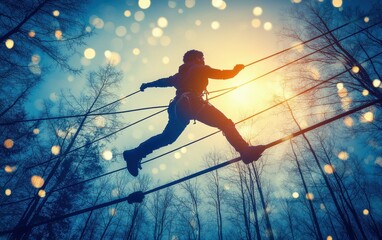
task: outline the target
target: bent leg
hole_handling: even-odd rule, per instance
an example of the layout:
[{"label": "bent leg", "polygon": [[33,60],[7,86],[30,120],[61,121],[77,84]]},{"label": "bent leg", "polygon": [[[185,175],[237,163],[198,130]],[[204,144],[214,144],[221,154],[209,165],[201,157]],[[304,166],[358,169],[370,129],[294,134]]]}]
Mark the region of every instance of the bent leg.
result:
[{"label": "bent leg", "polygon": [[201,109],[195,118],[197,120],[203,123],[212,127],[215,127],[221,130],[230,144],[234,147],[236,151],[241,152],[248,148],[248,144],[242,137],[235,127],[234,123],[229,119],[220,111],[212,105],[206,103]]}]

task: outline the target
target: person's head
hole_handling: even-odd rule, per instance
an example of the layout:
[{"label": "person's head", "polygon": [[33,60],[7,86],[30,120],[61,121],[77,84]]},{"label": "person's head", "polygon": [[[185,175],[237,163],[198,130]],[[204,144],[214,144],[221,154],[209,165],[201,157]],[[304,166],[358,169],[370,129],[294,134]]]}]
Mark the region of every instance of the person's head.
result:
[{"label": "person's head", "polygon": [[192,63],[203,64],[204,66],[204,56],[202,52],[197,50],[190,50],[186,52],[183,57],[183,62],[186,63]]}]

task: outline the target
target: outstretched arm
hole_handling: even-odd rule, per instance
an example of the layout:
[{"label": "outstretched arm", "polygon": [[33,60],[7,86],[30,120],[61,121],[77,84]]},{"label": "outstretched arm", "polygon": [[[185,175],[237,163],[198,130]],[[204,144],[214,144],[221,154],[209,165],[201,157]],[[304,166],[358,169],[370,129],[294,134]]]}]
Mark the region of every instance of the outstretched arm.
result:
[{"label": "outstretched arm", "polygon": [[143,83],[140,88],[141,91],[143,91],[147,88],[152,87],[169,87],[174,86],[173,83],[175,76],[176,75],[165,78],[162,78],[152,82],[147,83]]},{"label": "outstretched arm", "polygon": [[212,68],[207,66],[207,73],[209,78],[216,79],[227,79],[232,78],[238,74],[245,66],[242,64],[238,64],[231,70],[220,70]]}]

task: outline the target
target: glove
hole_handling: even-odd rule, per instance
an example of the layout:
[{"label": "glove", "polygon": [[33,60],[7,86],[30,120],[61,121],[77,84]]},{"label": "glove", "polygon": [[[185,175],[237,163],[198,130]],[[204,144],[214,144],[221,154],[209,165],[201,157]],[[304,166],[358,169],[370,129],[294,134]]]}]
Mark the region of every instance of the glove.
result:
[{"label": "glove", "polygon": [[246,67],[242,64],[239,64],[235,65],[235,66],[233,70],[237,72],[239,72],[245,68]]},{"label": "glove", "polygon": [[140,88],[140,92],[141,90],[142,92],[147,88],[147,84],[145,83],[143,83]]}]

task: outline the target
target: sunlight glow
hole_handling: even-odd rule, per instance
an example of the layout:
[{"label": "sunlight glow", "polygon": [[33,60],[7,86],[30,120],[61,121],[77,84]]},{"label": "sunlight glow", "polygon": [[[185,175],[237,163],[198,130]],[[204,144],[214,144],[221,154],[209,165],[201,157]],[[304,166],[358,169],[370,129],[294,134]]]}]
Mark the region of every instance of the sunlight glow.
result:
[{"label": "sunlight glow", "polygon": [[314,200],[314,194],[312,193],[307,193],[306,195],[306,199],[309,200]]},{"label": "sunlight glow", "polygon": [[137,56],[137,54],[138,56],[141,52],[139,48],[134,48],[133,50],[133,54]]},{"label": "sunlight glow", "polygon": [[159,169],[162,170],[162,171],[167,169],[167,165],[162,163],[161,165],[160,163]]},{"label": "sunlight glow", "polygon": [[53,147],[52,145],[51,151],[53,155],[58,155],[59,154],[61,149],[60,150],[60,146],[56,145],[54,145]]},{"label": "sunlight glow", "polygon": [[326,239],[327,240],[333,240],[332,236],[330,235],[328,235]]},{"label": "sunlight glow", "polygon": [[139,0],[138,2],[138,6],[142,9],[148,9],[150,7],[151,3],[151,1],[149,0]]},{"label": "sunlight glow", "polygon": [[93,59],[96,55],[96,53],[94,49],[92,48],[88,48],[84,50],[84,57],[87,59]]},{"label": "sunlight glow", "polygon": [[163,30],[161,28],[157,27],[156,27],[152,29],[152,35],[157,38],[161,38],[159,37],[163,36]]},{"label": "sunlight glow", "polygon": [[41,59],[40,55],[36,54],[34,54],[33,56],[32,54],[31,60],[33,64],[38,64],[39,63]]},{"label": "sunlight glow", "polygon": [[268,31],[272,30],[272,23],[270,22],[265,22],[264,24],[264,28],[267,32]]},{"label": "sunlight glow", "polygon": [[52,13],[52,14],[54,17],[58,17],[60,14],[61,13],[57,10],[54,10]]},{"label": "sunlight glow", "polygon": [[362,95],[364,96],[368,96],[369,95],[369,91],[365,89],[362,91]]},{"label": "sunlight glow", "polygon": [[251,25],[255,28],[259,28],[261,25],[261,20],[256,18],[257,19],[253,19],[251,22]]},{"label": "sunlight glow", "polygon": [[4,171],[8,173],[10,173],[14,172],[17,168],[16,166],[11,166],[7,165],[4,167]]},{"label": "sunlight glow", "polygon": [[39,197],[44,198],[46,195],[46,191],[42,189],[38,191],[38,193]]},{"label": "sunlight glow", "polygon": [[5,41],[5,45],[8,49],[12,49],[14,46],[14,41],[12,39],[8,39]]},{"label": "sunlight glow", "polygon": [[63,35],[62,31],[58,29],[58,30],[55,31],[55,36],[57,40],[61,40],[63,36]]},{"label": "sunlight glow", "polygon": [[10,189],[6,189],[5,191],[5,195],[8,196],[9,196],[13,193],[12,192]]},{"label": "sunlight glow", "polygon": [[117,212],[116,208],[110,208],[109,211],[110,216],[114,216],[118,213]]},{"label": "sunlight glow", "polygon": [[184,154],[187,153],[187,148],[186,147],[182,147],[180,151],[182,151],[180,152]]},{"label": "sunlight glow", "polygon": [[144,20],[145,16],[145,15],[143,11],[139,11],[134,14],[134,19],[138,22],[140,22]]},{"label": "sunlight glow", "polygon": [[162,28],[166,28],[168,25],[168,20],[164,17],[159,17],[157,21],[157,25]]},{"label": "sunlight glow", "polygon": [[364,20],[365,23],[368,23],[370,19],[368,18],[370,17],[365,17]]},{"label": "sunlight glow", "polygon": [[44,180],[41,176],[35,175],[31,177],[31,182],[32,186],[36,188],[40,188],[44,185],[45,181]]},{"label": "sunlight glow", "polygon": [[349,110],[352,102],[352,98],[349,97],[345,97],[341,99],[341,101],[342,105],[341,105],[344,110]]},{"label": "sunlight glow", "polygon": [[97,17],[95,17],[92,21],[91,23],[94,27],[98,29],[102,29],[104,26],[104,22],[101,18]]},{"label": "sunlight glow", "polygon": [[342,6],[343,2],[342,0],[332,0],[332,3],[334,7],[339,8]]},{"label": "sunlight glow", "polygon": [[349,156],[350,155],[346,152],[345,151],[341,151],[340,153],[339,151],[338,158],[341,160],[348,160]]},{"label": "sunlight glow", "polygon": [[113,189],[112,190],[111,194],[113,197],[117,197],[121,194],[120,193],[119,189],[115,188]]},{"label": "sunlight glow", "polygon": [[345,126],[350,127],[352,127],[354,124],[354,122],[352,118],[348,116],[346,117],[345,117],[343,121],[345,125]]},{"label": "sunlight glow", "polygon": [[292,195],[292,197],[296,199],[299,198],[299,193],[297,192],[293,192]]},{"label": "sunlight glow", "polygon": [[375,165],[376,164],[381,167],[382,167],[382,157],[378,157],[375,161]]},{"label": "sunlight glow", "polygon": [[3,144],[5,148],[10,149],[14,146],[14,141],[11,139],[6,139]]},{"label": "sunlight glow", "polygon": [[130,17],[131,15],[131,11],[129,10],[125,10],[124,13],[125,18],[126,17]]},{"label": "sunlight glow", "polygon": [[377,88],[381,86],[381,80],[377,79],[373,80],[373,85],[376,89]]},{"label": "sunlight glow", "polygon": [[188,8],[193,8],[195,5],[195,0],[185,0],[185,6]]},{"label": "sunlight glow", "polygon": [[174,155],[175,160],[176,159],[180,159],[181,157],[181,153],[179,152],[175,152]]},{"label": "sunlight glow", "polygon": [[347,96],[348,94],[348,92],[346,88],[344,87],[338,90],[338,96],[341,98],[343,98]]},{"label": "sunlight glow", "polygon": [[336,86],[338,90],[340,90],[344,88],[344,84],[342,83],[337,83]]},{"label": "sunlight glow", "polygon": [[330,164],[326,164],[324,167],[324,171],[328,174],[333,174],[334,172],[334,167],[331,165]]},{"label": "sunlight glow", "polygon": [[361,117],[361,122],[366,123],[373,122],[374,120],[374,116],[373,112],[369,112],[371,111],[364,113]]},{"label": "sunlight glow", "polygon": [[153,175],[155,175],[159,173],[159,170],[157,168],[153,168],[151,172],[152,172]]},{"label": "sunlight glow", "polygon": [[352,69],[353,74],[354,73],[358,73],[360,70],[358,66],[353,66]]},{"label": "sunlight glow", "polygon": [[107,161],[110,161],[113,157],[113,153],[109,150],[104,150],[102,153],[102,158]]},{"label": "sunlight glow", "polygon": [[127,33],[126,27],[124,26],[118,26],[115,30],[115,32],[118,37],[122,37],[126,35]]},{"label": "sunlight glow", "polygon": [[32,38],[35,37],[36,34],[35,31],[31,30],[30,32],[29,30],[28,36]]},{"label": "sunlight glow", "polygon": [[170,60],[169,57],[166,56],[162,58],[162,62],[165,64],[169,64]]},{"label": "sunlight glow", "polygon": [[106,125],[106,121],[105,117],[101,116],[96,116],[93,121],[96,127],[101,128],[105,127]]},{"label": "sunlight glow", "polygon": [[226,6],[226,5],[225,1],[221,0],[212,0],[211,2],[212,6],[221,10],[224,10]]},{"label": "sunlight glow", "polygon": [[324,204],[322,202],[320,205],[320,209],[324,211],[326,210],[326,208]]},{"label": "sunlight glow", "polygon": [[105,53],[106,59],[108,63],[114,66],[117,66],[121,61],[121,57],[119,53],[117,52],[113,52],[109,51],[107,55],[105,51]]},{"label": "sunlight glow", "polygon": [[368,209],[364,209],[363,212],[363,214],[366,215],[364,216],[369,215],[369,210]]},{"label": "sunlight glow", "polygon": [[264,10],[260,7],[255,7],[252,12],[253,12],[254,17],[255,16],[259,16],[262,15],[263,11]]},{"label": "sunlight glow", "polygon": [[217,21],[213,21],[211,24],[211,28],[214,30],[216,30],[220,28],[220,23]]}]

